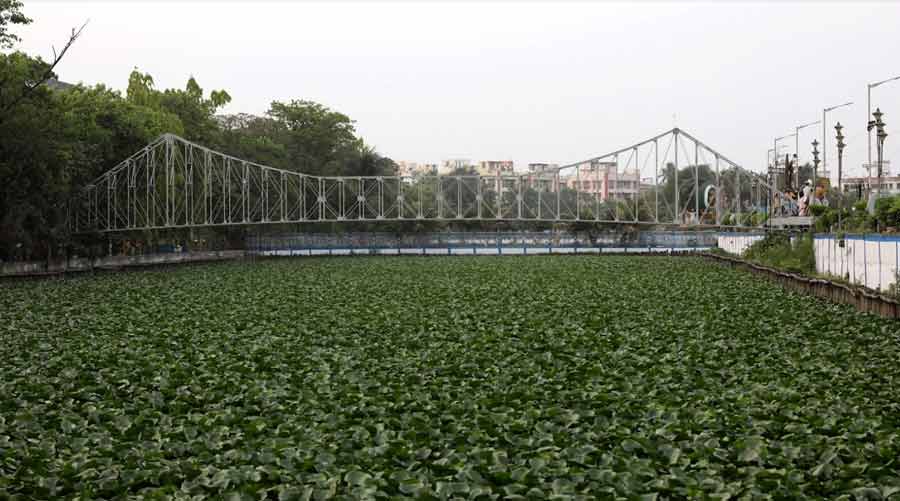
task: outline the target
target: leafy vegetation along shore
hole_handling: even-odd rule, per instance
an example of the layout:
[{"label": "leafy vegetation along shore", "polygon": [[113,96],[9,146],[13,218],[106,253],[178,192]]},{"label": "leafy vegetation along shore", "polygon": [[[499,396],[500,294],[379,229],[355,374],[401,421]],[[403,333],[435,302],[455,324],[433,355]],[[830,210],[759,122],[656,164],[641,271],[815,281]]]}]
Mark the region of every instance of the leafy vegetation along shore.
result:
[{"label": "leafy vegetation along shore", "polygon": [[900,491],[900,343],[897,324],[792,294],[738,271],[687,258],[554,256],[521,258],[336,258],[211,265],[0,287],[0,497],[24,499],[70,498],[223,499],[729,499],[882,499]]}]

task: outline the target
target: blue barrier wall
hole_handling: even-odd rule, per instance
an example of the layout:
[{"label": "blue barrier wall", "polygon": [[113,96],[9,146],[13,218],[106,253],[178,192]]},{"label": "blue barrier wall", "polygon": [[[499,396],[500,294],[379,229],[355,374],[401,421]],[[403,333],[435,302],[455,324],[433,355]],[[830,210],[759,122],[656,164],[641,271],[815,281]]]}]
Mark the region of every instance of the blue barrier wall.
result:
[{"label": "blue barrier wall", "polygon": [[[604,250],[680,250],[705,249],[716,245],[718,233],[711,231],[645,231],[633,234],[607,233],[592,236],[586,233],[536,232],[445,232],[402,234],[376,233],[254,235],[248,238],[246,250],[263,254],[316,254],[340,252],[345,253],[401,253],[405,250],[419,250],[423,253],[435,253],[428,250],[442,250],[449,254],[470,253],[476,254],[493,253],[535,253],[527,250],[565,251],[576,252],[589,249]],[[472,252],[455,252],[468,250]]]}]

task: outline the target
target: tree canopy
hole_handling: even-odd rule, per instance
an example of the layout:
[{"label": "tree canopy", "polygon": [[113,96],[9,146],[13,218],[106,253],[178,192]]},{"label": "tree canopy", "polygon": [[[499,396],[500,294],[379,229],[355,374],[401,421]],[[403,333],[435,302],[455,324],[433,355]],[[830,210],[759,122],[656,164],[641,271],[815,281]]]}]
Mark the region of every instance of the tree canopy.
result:
[{"label": "tree canopy", "polygon": [[[125,94],[102,84],[53,87],[41,83],[55,77],[54,63],[16,50],[0,56],[0,171],[0,259],[39,258],[54,254],[65,241],[66,200],[88,183],[164,133],[172,133],[240,157],[276,167],[315,174],[344,175],[370,175],[394,173],[396,165],[358,137],[352,118],[319,103],[301,99],[272,103],[264,117],[246,114],[218,115],[233,98],[226,90],[204,91],[196,77],[189,75],[183,88],[159,89],[151,74],[135,68],[128,77]],[[19,40],[9,28],[31,22],[24,14],[19,0],[0,0],[0,48],[13,48]],[[70,45],[80,32],[74,30]]]},{"label": "tree canopy", "polygon": [[21,10],[23,5],[21,1],[17,0],[0,0],[0,48],[8,48],[12,47],[14,43],[20,40],[17,36],[10,31],[12,25],[23,25],[31,23],[32,20],[24,15]]}]

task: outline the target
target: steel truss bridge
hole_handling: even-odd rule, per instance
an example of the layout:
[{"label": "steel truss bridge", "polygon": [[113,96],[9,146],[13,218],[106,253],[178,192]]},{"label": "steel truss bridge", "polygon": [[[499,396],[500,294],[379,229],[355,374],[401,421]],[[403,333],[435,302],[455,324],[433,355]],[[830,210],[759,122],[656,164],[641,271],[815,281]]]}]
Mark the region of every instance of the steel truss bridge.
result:
[{"label": "steel truss bridge", "polygon": [[740,225],[742,213],[767,210],[773,191],[764,175],[748,171],[681,129],[677,128],[619,150],[571,164],[535,172],[483,176],[468,173],[459,175],[318,176],[270,167],[222,153],[167,133],[94,180],[70,201],[68,221],[72,233],[135,231],[281,223],[419,221],[493,221],[586,222],[636,224],[672,224],[698,226]]}]

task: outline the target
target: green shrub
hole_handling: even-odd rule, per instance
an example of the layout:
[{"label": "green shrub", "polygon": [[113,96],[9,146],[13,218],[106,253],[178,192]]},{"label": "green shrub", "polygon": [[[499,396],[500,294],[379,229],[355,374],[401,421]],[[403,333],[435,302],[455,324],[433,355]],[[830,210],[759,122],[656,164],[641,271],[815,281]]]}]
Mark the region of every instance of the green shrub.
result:
[{"label": "green shrub", "polygon": [[755,212],[751,218],[751,226],[761,226],[765,224],[768,219],[768,214],[760,212]]},{"label": "green shrub", "polygon": [[812,216],[819,217],[832,209],[824,205],[812,205],[809,207],[809,211]]},{"label": "green shrub", "polygon": [[876,200],[875,207],[875,219],[881,227],[895,227],[900,226],[900,196],[887,197]]},{"label": "green shrub", "polygon": [[798,273],[811,274],[815,273],[815,261],[812,234],[807,233],[799,237],[792,244],[789,233],[784,232],[769,232],[764,238],[751,245],[744,253],[745,258],[763,265],[787,271]]},{"label": "green shrub", "polygon": [[852,232],[866,232],[875,231],[877,220],[875,216],[869,214],[867,210],[867,204],[866,200],[860,200],[855,202],[850,210],[844,212],[843,217],[842,229]]},{"label": "green shrub", "polygon": [[[826,232],[837,226],[839,222],[844,222],[850,220],[850,212],[845,208],[842,213],[839,209],[834,208],[824,207],[820,214],[816,214],[815,225],[816,232]],[[824,206],[814,206],[817,207],[822,207]]]},{"label": "green shrub", "polygon": [[895,273],[894,282],[890,286],[888,290],[888,295],[896,299],[900,299],[900,269]]}]

